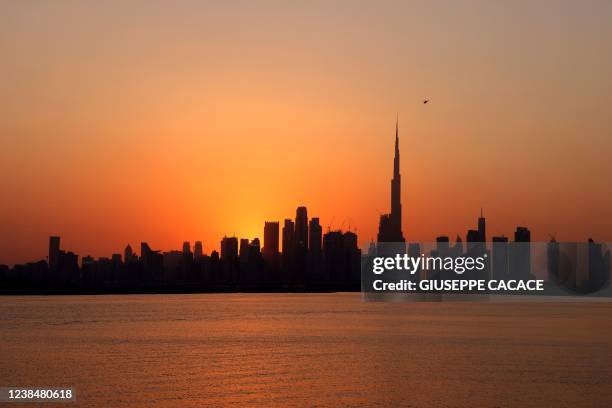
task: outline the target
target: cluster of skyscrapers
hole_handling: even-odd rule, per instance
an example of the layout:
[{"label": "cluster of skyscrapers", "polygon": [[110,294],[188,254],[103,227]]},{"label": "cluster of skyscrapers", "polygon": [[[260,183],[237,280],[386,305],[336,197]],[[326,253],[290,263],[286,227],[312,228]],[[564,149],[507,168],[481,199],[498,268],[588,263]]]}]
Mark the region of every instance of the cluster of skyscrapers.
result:
[{"label": "cluster of skyscrapers", "polygon": [[5,266],[0,268],[0,278],[5,288],[77,291],[132,291],[199,290],[203,291],[248,290],[360,290],[360,252],[357,235],[350,231],[329,231],[324,234],[318,217],[308,219],[307,207],[297,207],[295,219],[285,219],[281,230],[279,222],[264,222],[264,248],[257,237],[251,240],[225,236],[220,242],[220,252],[212,251],[209,255],[204,253],[202,242],[196,241],[192,248],[189,242],[183,242],[182,249],[164,252],[152,249],[145,241],[141,243],[139,256],[129,244],[122,253],[96,259],[89,256],[83,257],[79,265],[78,255],[60,249],[60,237],[52,236],[49,240],[49,252],[47,260],[15,266],[11,269]]}]

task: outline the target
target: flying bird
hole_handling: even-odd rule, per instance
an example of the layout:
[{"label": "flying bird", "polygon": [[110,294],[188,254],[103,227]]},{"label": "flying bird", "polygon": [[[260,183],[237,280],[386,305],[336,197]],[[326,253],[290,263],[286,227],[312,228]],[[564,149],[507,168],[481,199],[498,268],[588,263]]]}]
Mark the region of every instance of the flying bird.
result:
[{"label": "flying bird", "polygon": [[429,99],[423,99],[423,104],[427,104],[429,101]]}]

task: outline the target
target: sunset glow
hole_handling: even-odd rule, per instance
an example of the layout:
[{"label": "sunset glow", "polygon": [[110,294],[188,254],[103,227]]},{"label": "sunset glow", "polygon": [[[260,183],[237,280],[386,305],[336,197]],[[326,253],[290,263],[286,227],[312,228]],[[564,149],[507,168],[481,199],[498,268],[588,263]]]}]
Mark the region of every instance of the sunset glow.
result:
[{"label": "sunset glow", "polygon": [[[294,218],[297,205],[308,206],[308,216],[318,216],[324,228],[357,230],[362,248],[376,235],[380,213],[388,212],[396,111],[399,115],[404,233],[407,240],[434,240],[437,235],[463,236],[483,207],[491,234],[512,234],[516,225],[528,225],[537,241],[555,234],[559,240],[612,240],[611,136],[612,58],[610,51],[612,2],[579,7],[579,3],[539,2],[526,18],[518,6],[482,1],[471,7],[457,7],[455,2],[367,4],[355,9],[352,2],[328,3],[198,3],[132,2],[118,8],[101,3],[7,2],[0,5],[0,101],[0,263],[10,264],[45,258],[49,235],[61,235],[63,246],[83,255],[102,256],[145,241],[157,249],[179,248],[183,241],[202,240],[206,254],[217,248],[223,235],[262,239],[264,222]],[[567,17],[572,16],[570,38]]]}]

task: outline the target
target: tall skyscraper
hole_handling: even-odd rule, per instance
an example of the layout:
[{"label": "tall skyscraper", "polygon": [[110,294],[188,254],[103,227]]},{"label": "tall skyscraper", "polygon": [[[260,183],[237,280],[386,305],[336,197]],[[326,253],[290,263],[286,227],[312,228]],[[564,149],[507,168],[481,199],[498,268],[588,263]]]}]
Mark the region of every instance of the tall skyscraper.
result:
[{"label": "tall skyscraper", "polygon": [[147,242],[141,242],[141,252],[140,250],[141,256],[141,261],[144,267],[147,272],[149,271],[153,262],[153,252]]},{"label": "tall skyscraper", "polygon": [[52,271],[57,271],[58,267],[60,252],[60,236],[51,236],[49,240],[49,253],[48,257],[49,265],[49,269]]},{"label": "tall skyscraper", "polygon": [[282,249],[283,255],[288,255],[293,251],[294,245],[295,227],[293,221],[290,219],[284,219],[284,226],[282,232]]},{"label": "tall skyscraper", "polygon": [[141,242],[141,259],[146,263],[152,251],[149,245],[145,242]]},{"label": "tall skyscraper", "polygon": [[324,277],[326,282],[343,287],[353,287],[358,285],[359,281],[361,253],[357,245],[358,238],[356,234],[350,231],[344,233],[341,231],[329,231],[323,235],[323,249]]},{"label": "tall skyscraper", "polygon": [[249,248],[249,240],[245,238],[241,238],[239,242],[239,257],[241,264],[245,264],[248,258]]},{"label": "tall skyscraper", "polygon": [[259,254],[261,250],[259,238],[255,238],[249,243],[249,247],[255,254]]},{"label": "tall skyscraper", "polygon": [[132,261],[133,259],[133,250],[131,246],[131,245],[128,244],[125,248],[124,251],[124,262],[127,263]]},{"label": "tall skyscraper", "polygon": [[295,227],[294,222],[290,219],[285,219],[282,231],[282,270],[280,278],[282,284],[291,284],[295,273],[294,267],[295,243]]},{"label": "tall skyscraper", "polygon": [[163,256],[159,250],[152,250],[150,246],[145,242],[141,242],[141,261],[144,269],[144,273],[145,279],[159,279],[163,271]]},{"label": "tall skyscraper", "polygon": [[308,269],[306,278],[306,282],[310,284],[318,284],[324,281],[321,271],[322,271],[322,228],[319,221],[319,218],[313,217],[309,223],[309,246]]},{"label": "tall skyscraper", "polygon": [[183,244],[182,248],[183,256],[190,256],[191,254],[190,244],[189,241],[185,241]]},{"label": "tall skyscraper", "polygon": [[483,212],[481,207],[480,216],[478,219],[478,233],[480,242],[486,242],[486,221],[483,215]]},{"label": "tall skyscraper", "polygon": [[182,280],[189,279],[191,272],[191,268],[193,261],[193,254],[191,251],[190,241],[186,241],[183,243],[182,254],[182,259],[181,263],[182,269],[182,275],[179,276],[179,279]]},{"label": "tall skyscraper", "polygon": [[467,244],[467,249],[471,256],[480,256],[477,254],[483,254],[487,251],[486,240],[486,221],[483,215],[482,207],[480,213],[477,224],[477,229],[472,229],[468,230],[466,238]]},{"label": "tall skyscraper", "polygon": [[401,177],[399,168],[400,166],[399,140],[398,131],[398,121],[396,121],[395,144],[395,151],[393,171],[393,177],[391,181],[391,212],[388,214],[381,215],[379,225],[378,237],[378,242],[406,242],[402,230],[402,216],[401,193]]},{"label": "tall skyscraper", "polygon": [[203,246],[201,241],[195,241],[194,248],[194,256],[197,260],[198,259],[203,257]]},{"label": "tall skyscraper", "polygon": [[296,211],[295,228],[295,242],[296,248],[308,248],[308,223],[307,208],[303,206],[299,206]]},{"label": "tall skyscraper", "polygon": [[315,217],[310,220],[309,225],[309,247],[310,251],[313,256],[320,256],[321,251],[322,247],[322,228],[319,221],[319,218]]},{"label": "tall skyscraper", "polygon": [[238,255],[238,239],[235,237],[224,237],[221,242],[221,255],[220,260],[227,261],[236,259]]},{"label": "tall skyscraper", "polygon": [[266,259],[271,259],[277,256],[279,252],[279,222],[265,222],[264,229],[264,239],[263,254]]},{"label": "tall skyscraper", "polygon": [[530,230],[526,227],[517,226],[514,236],[514,241],[510,247],[509,272],[512,277],[518,279],[530,279],[531,273],[531,263]]},{"label": "tall skyscraper", "polygon": [[514,236],[515,236],[514,242],[530,242],[530,230],[526,227],[517,226]]},{"label": "tall skyscraper", "polygon": [[232,285],[237,283],[238,279],[238,273],[239,269],[238,262],[238,237],[230,237],[224,236],[221,242],[221,254],[220,258],[221,264],[221,275],[218,276],[217,281],[220,282]]}]

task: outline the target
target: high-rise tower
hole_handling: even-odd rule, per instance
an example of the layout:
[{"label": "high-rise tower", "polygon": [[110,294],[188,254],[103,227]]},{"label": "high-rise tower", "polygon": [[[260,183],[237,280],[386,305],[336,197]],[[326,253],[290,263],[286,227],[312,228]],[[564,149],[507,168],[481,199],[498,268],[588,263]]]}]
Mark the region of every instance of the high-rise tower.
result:
[{"label": "high-rise tower", "polygon": [[396,119],[395,146],[395,150],[393,170],[393,176],[391,182],[391,210],[390,214],[381,215],[378,234],[378,242],[405,242],[402,230],[402,217],[401,194],[401,177],[399,168],[400,164],[399,141],[398,122]]},{"label": "high-rise tower", "polygon": [[266,221],[264,225],[264,244],[262,252],[264,257],[269,260],[274,258],[278,256],[279,252],[279,222],[268,222]]},{"label": "high-rise tower", "polygon": [[308,221],[307,210],[305,206],[301,206],[296,209],[295,228],[295,242],[296,248],[308,248]]},{"label": "high-rise tower", "polygon": [[401,229],[402,225],[401,202],[401,177],[399,168],[400,162],[398,126],[398,121],[396,118],[395,147],[393,177],[391,181],[391,219],[396,231],[401,237],[403,242],[403,235]]},{"label": "high-rise tower", "polygon": [[58,268],[60,252],[60,236],[51,236],[49,239],[49,251],[48,260],[49,268],[52,272],[56,272]]},{"label": "high-rise tower", "polygon": [[478,219],[478,230],[479,242],[486,242],[486,221],[484,217],[482,207],[480,211],[480,216]]}]

